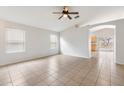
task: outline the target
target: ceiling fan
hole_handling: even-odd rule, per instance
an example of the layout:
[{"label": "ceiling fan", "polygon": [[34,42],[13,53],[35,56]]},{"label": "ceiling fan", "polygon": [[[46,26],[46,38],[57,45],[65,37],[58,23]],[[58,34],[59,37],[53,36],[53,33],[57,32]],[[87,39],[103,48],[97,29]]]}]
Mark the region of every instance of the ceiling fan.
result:
[{"label": "ceiling fan", "polygon": [[69,10],[67,6],[64,6],[63,11],[61,12],[53,12],[53,14],[63,14],[57,19],[61,19],[63,17],[68,17],[71,21],[72,17],[69,15],[73,15],[72,14],[77,16],[74,17],[75,19],[79,17],[79,12],[69,12]]}]

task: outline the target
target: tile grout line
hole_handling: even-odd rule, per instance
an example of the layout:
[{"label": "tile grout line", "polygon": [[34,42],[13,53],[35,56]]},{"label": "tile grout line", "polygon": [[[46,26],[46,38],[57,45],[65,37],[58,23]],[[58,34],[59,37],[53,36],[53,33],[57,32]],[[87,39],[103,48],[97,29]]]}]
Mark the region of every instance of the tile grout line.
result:
[{"label": "tile grout line", "polygon": [[[103,61],[100,66],[97,78],[95,82],[95,86],[96,86],[100,73],[103,65]],[[101,69],[100,70],[100,68],[101,68]]]},{"label": "tile grout line", "polygon": [[8,70],[9,78],[10,78],[12,85],[13,86],[14,86],[10,73],[9,68]]},{"label": "tile grout line", "polygon": [[[93,66],[89,69],[89,70],[86,75],[82,80],[82,83],[86,77],[87,77],[91,70],[92,70]],[[80,84],[81,86],[81,83]]]},{"label": "tile grout line", "polygon": [[111,62],[110,67],[110,86],[112,86],[111,81],[112,74],[111,76],[112,73],[111,70],[112,66],[111,68],[112,64]]}]

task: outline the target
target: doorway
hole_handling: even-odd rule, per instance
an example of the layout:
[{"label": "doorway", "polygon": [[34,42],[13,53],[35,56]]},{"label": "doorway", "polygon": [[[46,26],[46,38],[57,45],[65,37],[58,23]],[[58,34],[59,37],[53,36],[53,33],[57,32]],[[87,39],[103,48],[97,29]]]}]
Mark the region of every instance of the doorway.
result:
[{"label": "doorway", "polygon": [[90,29],[89,36],[89,51],[90,57],[94,58],[101,57],[99,56],[100,54],[109,55],[109,54],[113,57],[113,61],[116,62],[116,29],[115,25],[100,25],[95,27],[94,27]]}]

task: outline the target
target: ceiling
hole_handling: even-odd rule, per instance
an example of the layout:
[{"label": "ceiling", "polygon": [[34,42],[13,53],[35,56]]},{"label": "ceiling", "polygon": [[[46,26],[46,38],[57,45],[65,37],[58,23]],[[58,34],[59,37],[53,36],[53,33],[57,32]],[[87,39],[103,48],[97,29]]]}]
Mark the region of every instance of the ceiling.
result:
[{"label": "ceiling", "polygon": [[[76,24],[78,24],[85,25],[85,24],[89,25],[97,23],[109,21],[124,18],[124,7],[118,6],[110,6],[112,7],[106,6],[73,6],[69,6],[69,10],[79,12],[80,16],[79,18],[70,20],[67,18],[63,18],[60,20],[58,20],[58,17],[60,17],[59,13],[58,15],[51,14],[53,13],[51,12],[62,11],[63,7],[61,6],[8,6],[10,7],[5,6],[1,6],[0,9],[0,19],[8,20],[10,21],[17,22],[23,24],[30,25],[36,27],[50,30],[55,31],[63,31],[63,30],[68,28]],[[72,17],[74,17],[73,14]]]}]

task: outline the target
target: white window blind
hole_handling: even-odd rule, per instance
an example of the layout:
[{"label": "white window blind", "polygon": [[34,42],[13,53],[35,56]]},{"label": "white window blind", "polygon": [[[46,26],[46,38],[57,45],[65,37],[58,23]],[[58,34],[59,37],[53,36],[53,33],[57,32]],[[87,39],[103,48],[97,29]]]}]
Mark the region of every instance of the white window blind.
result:
[{"label": "white window blind", "polygon": [[57,36],[55,35],[50,35],[50,49],[55,49],[57,46]]},{"label": "white window blind", "polygon": [[22,52],[26,51],[25,50],[25,31],[17,29],[7,29],[6,32],[6,41],[7,39],[6,52],[9,53]]}]

